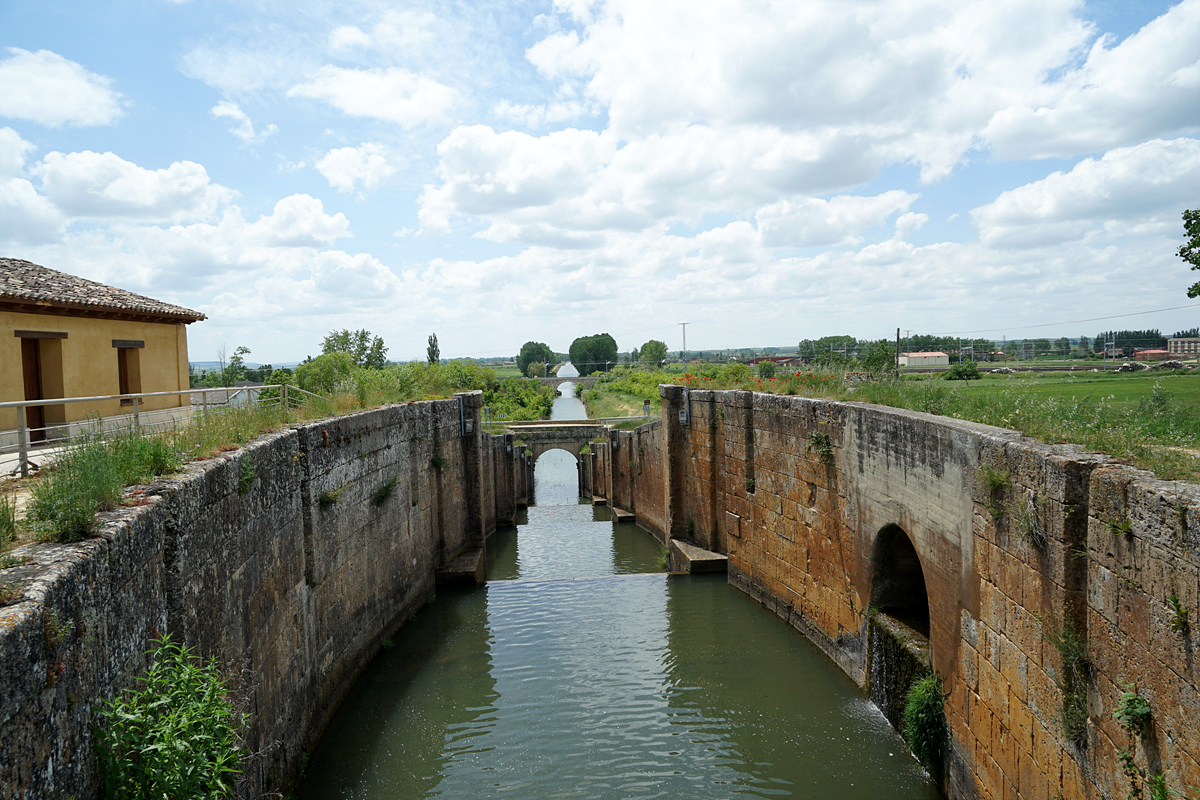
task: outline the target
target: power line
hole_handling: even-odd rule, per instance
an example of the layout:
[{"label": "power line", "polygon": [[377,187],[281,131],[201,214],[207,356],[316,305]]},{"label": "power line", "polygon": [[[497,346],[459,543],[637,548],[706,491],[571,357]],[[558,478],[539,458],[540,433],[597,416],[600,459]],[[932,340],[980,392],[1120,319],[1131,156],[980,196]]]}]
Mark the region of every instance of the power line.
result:
[{"label": "power line", "polygon": [[949,336],[966,334],[1029,329],[1076,324],[1135,316],[1151,314],[1174,310],[1200,307],[1199,303],[1146,311],[1061,322],[1044,323],[1024,326],[1008,326],[1000,328],[974,330],[970,331],[958,331],[930,334],[934,336]]}]

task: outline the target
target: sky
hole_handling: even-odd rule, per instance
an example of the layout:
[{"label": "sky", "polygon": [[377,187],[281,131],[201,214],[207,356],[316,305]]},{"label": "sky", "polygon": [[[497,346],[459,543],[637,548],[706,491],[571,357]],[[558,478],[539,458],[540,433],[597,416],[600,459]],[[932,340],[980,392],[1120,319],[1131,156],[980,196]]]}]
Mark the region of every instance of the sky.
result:
[{"label": "sky", "polygon": [[794,344],[834,333],[881,339],[902,331],[1002,339],[1091,335],[1104,330],[1158,328],[1166,334],[1200,324],[1200,305],[1185,294],[1198,277],[1174,254],[1184,240],[1182,211],[1200,207],[1200,2],[1005,0],[714,2],[707,0],[601,0],[422,2],[263,0],[3,0],[0,4],[0,253],[196,309],[209,319],[189,326],[190,358],[201,362],[246,345],[252,362],[284,363],[317,354],[328,331],[365,328],[385,338],[391,359],[424,358],[428,334],[437,333],[443,358],[511,356],[532,339],[564,353],[575,337],[608,331],[624,351],[653,338],[691,350]]}]

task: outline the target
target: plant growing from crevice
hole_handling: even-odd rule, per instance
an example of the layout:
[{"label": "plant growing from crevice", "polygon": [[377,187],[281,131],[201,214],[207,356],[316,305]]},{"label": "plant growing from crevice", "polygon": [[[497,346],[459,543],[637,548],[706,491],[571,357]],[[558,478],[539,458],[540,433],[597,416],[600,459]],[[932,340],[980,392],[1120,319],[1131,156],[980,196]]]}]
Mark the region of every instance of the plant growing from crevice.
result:
[{"label": "plant growing from crevice", "polygon": [[0,554],[15,542],[18,530],[18,525],[16,515],[16,502],[8,493],[0,495]]},{"label": "plant growing from crevice", "polygon": [[985,506],[994,519],[1001,519],[1005,514],[1004,495],[1011,485],[1010,473],[1006,470],[1002,470],[989,463],[984,463],[979,466],[976,472],[976,479],[985,490],[987,498]]},{"label": "plant growing from crevice", "polygon": [[1188,635],[1189,631],[1188,609],[1184,608],[1176,593],[1172,593],[1167,600],[1171,610],[1171,617],[1170,624],[1171,630],[1175,633],[1185,637]]},{"label": "plant growing from crevice", "polygon": [[1078,748],[1086,746],[1087,720],[1087,682],[1089,663],[1086,640],[1076,631],[1071,619],[1065,618],[1058,625],[1050,615],[1039,615],[1037,619],[1044,639],[1059,652],[1061,663],[1061,669],[1055,680],[1062,696],[1060,719],[1063,732]]},{"label": "plant growing from crevice", "polygon": [[747,493],[752,494],[756,491],[755,490],[756,482],[754,478],[747,478],[745,481],[745,488]]},{"label": "plant growing from crevice", "polygon": [[1121,520],[1111,520],[1107,522],[1107,526],[1109,533],[1116,537],[1132,535],[1132,522],[1128,517]]},{"label": "plant growing from crevice", "polygon": [[97,712],[104,724],[93,732],[104,781],[104,795],[108,798],[195,798],[199,800],[217,800],[231,796],[244,752],[241,742],[242,721],[227,697],[225,685],[213,659],[204,664],[186,647],[165,638],[151,651],[151,665],[137,687],[126,691]]},{"label": "plant growing from crevice", "polygon": [[258,477],[257,470],[252,458],[247,452],[241,457],[239,465],[238,494],[242,496],[246,495],[252,487],[254,482]]},{"label": "plant growing from crevice", "polygon": [[664,545],[661,549],[659,557],[657,561],[657,566],[660,571],[666,571],[668,568],[670,556],[670,551],[669,547]]},{"label": "plant growing from crevice", "polygon": [[945,695],[942,690],[942,679],[932,672],[913,682],[907,693],[904,714],[904,735],[915,756],[934,775],[941,776],[947,749],[948,734],[944,710]]},{"label": "plant growing from crevice", "polygon": [[828,432],[821,430],[814,430],[808,434],[805,449],[806,455],[811,452],[815,452],[821,462],[828,466],[832,466],[834,462],[834,454],[831,441]]},{"label": "plant growing from crevice", "polygon": [[[1151,707],[1148,700],[1139,694],[1135,685],[1129,683],[1121,695],[1113,712],[1113,718],[1129,737],[1129,743],[1118,752],[1118,759],[1122,766],[1122,770],[1130,783],[1128,799],[1143,798],[1143,782],[1146,774],[1137,766],[1135,758],[1135,739],[1146,741],[1150,731]],[[1152,777],[1152,798],[1154,790]],[[1165,779],[1162,786],[1165,791]]]},{"label": "plant growing from crevice", "polygon": [[448,462],[444,456],[438,454],[431,457],[430,464],[434,469],[440,472],[442,470],[447,466]]},{"label": "plant growing from crevice", "polygon": [[373,506],[378,507],[383,505],[393,494],[398,481],[397,476],[392,476],[373,492],[370,501]]},{"label": "plant growing from crevice", "polygon": [[1048,498],[1039,498],[1025,503],[1018,503],[1012,517],[1013,529],[1022,540],[1036,547],[1044,547],[1049,539],[1043,520],[1044,511],[1049,502]]},{"label": "plant growing from crevice", "polygon": [[51,609],[45,611],[43,617],[43,632],[47,651],[53,653],[72,636],[75,630],[74,620],[62,618],[56,610]]},{"label": "plant growing from crevice", "polygon": [[352,485],[348,483],[336,489],[327,490],[321,493],[318,498],[318,503],[321,509],[327,509],[333,506],[339,501],[342,494]]}]

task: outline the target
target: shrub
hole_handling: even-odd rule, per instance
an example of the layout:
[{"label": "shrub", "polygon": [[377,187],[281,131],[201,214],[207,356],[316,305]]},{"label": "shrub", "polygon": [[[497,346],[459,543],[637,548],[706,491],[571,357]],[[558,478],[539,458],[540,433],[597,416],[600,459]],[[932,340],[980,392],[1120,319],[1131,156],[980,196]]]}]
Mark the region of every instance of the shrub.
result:
[{"label": "shrub", "polygon": [[944,696],[940,679],[936,674],[931,673],[914,682],[908,690],[904,715],[904,734],[914,754],[931,772],[940,773],[946,752],[947,730],[944,712]]},{"label": "shrub", "polygon": [[139,800],[161,800],[168,798],[214,800],[232,795],[232,777],[239,773],[243,750],[240,743],[241,720],[226,696],[225,687],[214,661],[200,662],[187,647],[173,643],[167,636],[151,652],[152,663],[138,687],[107,703],[97,714],[108,724],[96,730],[96,747],[103,771],[106,797]]},{"label": "shrub", "polygon": [[775,378],[776,372],[776,364],[772,361],[763,361],[758,364],[758,374],[760,378],[767,379]]},{"label": "shrub", "polygon": [[947,380],[978,380],[982,378],[975,361],[971,361],[952,364],[947,371],[942,373],[942,377]]}]

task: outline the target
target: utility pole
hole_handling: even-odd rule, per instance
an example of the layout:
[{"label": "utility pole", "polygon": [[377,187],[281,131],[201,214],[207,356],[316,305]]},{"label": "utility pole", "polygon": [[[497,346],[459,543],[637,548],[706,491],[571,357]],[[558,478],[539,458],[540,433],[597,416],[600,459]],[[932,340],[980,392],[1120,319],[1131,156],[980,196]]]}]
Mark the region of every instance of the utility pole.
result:
[{"label": "utility pole", "polygon": [[682,343],[683,349],[681,353],[681,362],[686,363],[686,326],[688,322],[677,323],[682,327]]}]

